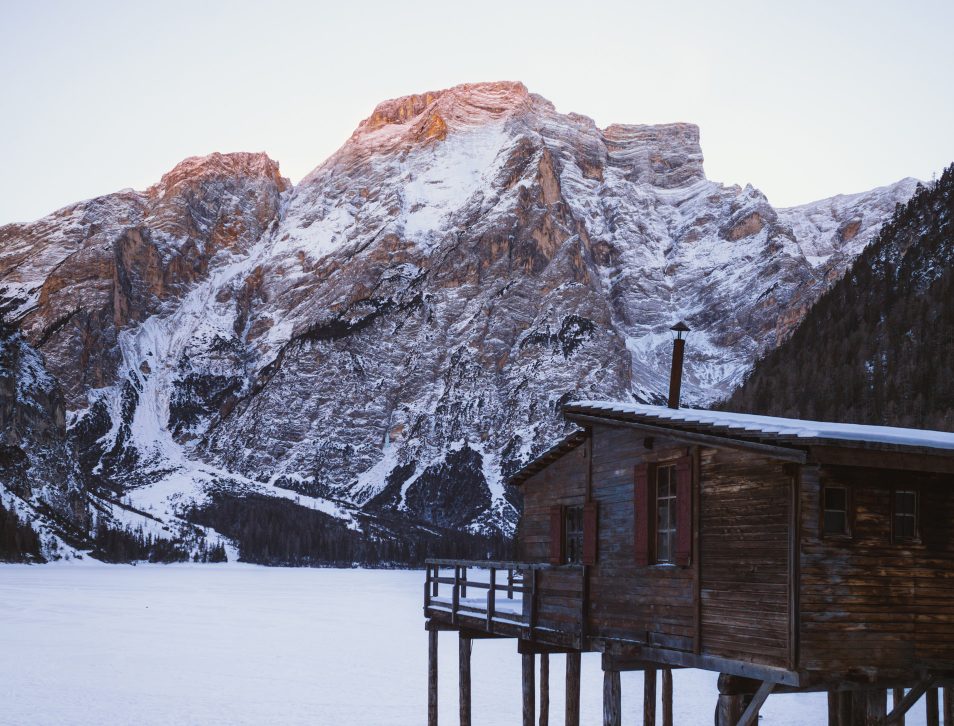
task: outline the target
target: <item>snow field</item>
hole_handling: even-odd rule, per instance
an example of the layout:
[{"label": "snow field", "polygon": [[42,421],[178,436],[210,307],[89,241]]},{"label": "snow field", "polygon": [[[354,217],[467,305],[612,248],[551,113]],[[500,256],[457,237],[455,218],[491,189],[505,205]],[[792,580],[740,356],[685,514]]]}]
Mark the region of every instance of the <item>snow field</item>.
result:
[{"label": "snow field", "polygon": [[[395,571],[267,568],[245,565],[110,566],[85,562],[42,566],[0,566],[0,637],[6,656],[0,662],[0,724],[298,724],[378,726],[419,726],[426,718],[427,640],[422,618],[422,571]],[[474,723],[480,726],[511,726],[520,722],[520,659],[512,640],[475,641],[472,661]],[[710,725],[716,697],[716,673],[674,670],[675,722],[684,726]],[[827,703],[824,694],[771,696],[762,714],[764,726],[814,726],[825,723]],[[439,651],[441,723],[457,722],[457,637],[451,633],[441,633]],[[602,680],[598,653],[583,657],[582,723],[592,726],[600,724]],[[641,724],[642,677],[636,673],[622,674],[624,724]],[[551,655],[551,722],[562,720],[564,657]],[[917,705],[906,723],[917,726],[924,723],[923,707]]]}]

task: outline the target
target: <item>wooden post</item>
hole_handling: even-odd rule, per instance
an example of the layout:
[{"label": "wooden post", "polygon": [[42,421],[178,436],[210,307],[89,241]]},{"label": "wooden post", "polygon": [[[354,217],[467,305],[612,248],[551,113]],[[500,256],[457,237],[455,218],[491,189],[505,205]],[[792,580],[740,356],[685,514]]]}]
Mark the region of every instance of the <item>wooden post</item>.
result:
[{"label": "wooden post", "polygon": [[850,726],[866,726],[867,718],[867,693],[863,690],[855,690],[851,691],[852,697],[852,705]]},{"label": "wooden post", "polygon": [[580,726],[580,688],[581,656],[580,652],[571,652],[566,654],[566,677],[565,700],[566,707],[565,720],[565,726]]},{"label": "wooden post", "polygon": [[539,726],[548,726],[549,722],[549,655],[546,653],[541,653],[540,658],[540,709]]},{"label": "wooden post", "polygon": [[429,644],[428,653],[428,726],[437,726],[438,722],[438,630],[432,629],[428,631]]},{"label": "wooden post", "polygon": [[885,717],[887,713],[887,693],[886,689],[873,688],[867,690],[866,697],[867,704],[866,713],[866,726],[882,726]]},{"label": "wooden post", "polygon": [[644,676],[643,722],[644,726],[655,726],[656,716],[656,669],[648,669],[643,672]]},{"label": "wooden post", "polygon": [[950,686],[943,687],[943,722],[944,726],[954,726],[954,695]]},{"label": "wooden post", "polygon": [[490,568],[489,579],[489,587],[487,595],[487,605],[486,628],[489,632],[493,632],[493,620],[495,612],[496,586],[496,568]]},{"label": "wooden post", "polygon": [[662,726],[673,726],[673,693],[672,672],[670,668],[661,669],[662,711]]},{"label": "wooden post", "polygon": [[937,687],[933,687],[928,689],[925,694],[926,722],[926,726],[940,726],[939,721],[939,714],[938,691]]},{"label": "wooden post", "polygon": [[841,726],[839,720],[839,696],[838,692],[834,690],[830,690],[827,694],[828,698],[828,726]]},{"label": "wooden post", "polygon": [[522,686],[523,708],[523,726],[535,726],[534,722],[535,704],[535,693],[534,682],[535,678],[534,669],[534,654],[525,652],[522,656]]},{"label": "wooden post", "polygon": [[461,568],[461,597],[466,598],[467,596],[467,585],[468,569],[466,566]]},{"label": "wooden post", "polygon": [[621,700],[620,677],[619,671],[604,671],[603,702],[603,726],[621,726]]},{"label": "wooden post", "polygon": [[839,691],[839,726],[852,726],[853,698],[853,694],[851,690]]},{"label": "wooden post", "polygon": [[[892,705],[896,708],[900,703],[904,697],[904,688],[893,688]],[[900,718],[895,721],[895,726],[905,726],[905,718],[903,714]]]},{"label": "wooden post", "polygon": [[461,634],[459,638],[459,702],[460,726],[471,726],[471,664],[472,640]]},{"label": "wooden post", "polygon": [[460,590],[460,567],[455,565],[454,572],[454,580],[452,596],[452,608],[451,617],[452,623],[457,623],[459,606]]}]

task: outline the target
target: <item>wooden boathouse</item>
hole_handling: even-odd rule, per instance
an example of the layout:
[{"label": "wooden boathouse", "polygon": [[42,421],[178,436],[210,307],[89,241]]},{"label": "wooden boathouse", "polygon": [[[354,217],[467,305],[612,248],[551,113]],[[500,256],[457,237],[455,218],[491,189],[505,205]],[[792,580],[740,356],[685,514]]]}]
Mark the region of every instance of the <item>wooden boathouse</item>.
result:
[{"label": "wooden boathouse", "polygon": [[912,705],[923,700],[929,726],[954,725],[951,687],[954,683],[954,434],[898,428],[837,424],[678,408],[678,374],[671,386],[670,407],[586,400],[564,405],[563,416],[579,428],[512,477],[524,497],[516,542],[517,562],[428,561],[423,605],[429,639],[429,726],[437,725],[437,638],[440,631],[457,631],[460,643],[460,723],[470,725],[470,655],[474,639],[514,638],[523,663],[523,725],[536,725],[536,663],[539,656],[540,724],[548,724],[549,656],[566,654],[566,726],[579,724],[580,653],[600,652],[604,677],[603,723],[621,725],[620,671],[644,671],[643,724],[655,724],[657,673],[662,691],[661,723],[672,726],[672,668],[698,668],[719,672],[719,695],[712,701],[717,726],[752,725],[771,693],[828,692],[830,726],[901,724]]}]

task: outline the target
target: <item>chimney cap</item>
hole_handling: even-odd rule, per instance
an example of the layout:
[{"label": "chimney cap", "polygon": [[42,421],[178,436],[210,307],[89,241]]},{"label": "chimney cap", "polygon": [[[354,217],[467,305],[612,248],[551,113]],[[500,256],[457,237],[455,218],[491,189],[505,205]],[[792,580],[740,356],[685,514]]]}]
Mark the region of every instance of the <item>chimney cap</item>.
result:
[{"label": "chimney cap", "polygon": [[688,326],[684,321],[679,321],[669,329],[676,332],[690,332],[691,329]]}]

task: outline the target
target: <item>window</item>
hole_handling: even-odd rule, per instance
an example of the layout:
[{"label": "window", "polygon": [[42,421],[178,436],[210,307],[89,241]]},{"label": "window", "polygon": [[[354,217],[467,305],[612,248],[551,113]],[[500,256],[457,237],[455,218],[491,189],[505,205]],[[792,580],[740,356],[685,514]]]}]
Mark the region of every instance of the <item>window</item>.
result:
[{"label": "window", "polygon": [[916,540],[918,531],[917,512],[917,492],[913,490],[898,490],[893,491],[893,504],[892,529],[894,542],[908,542]]},{"label": "window", "polygon": [[564,510],[564,561],[569,564],[577,564],[582,561],[583,551],[583,506],[566,506]]},{"label": "window", "polygon": [[670,465],[656,467],[656,542],[655,559],[657,563],[674,563],[674,553],[676,530],[676,485],[675,466]]},{"label": "window", "polygon": [[849,535],[848,498],[848,491],[846,487],[826,486],[823,493],[823,534],[828,535]]}]

